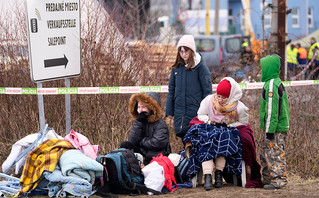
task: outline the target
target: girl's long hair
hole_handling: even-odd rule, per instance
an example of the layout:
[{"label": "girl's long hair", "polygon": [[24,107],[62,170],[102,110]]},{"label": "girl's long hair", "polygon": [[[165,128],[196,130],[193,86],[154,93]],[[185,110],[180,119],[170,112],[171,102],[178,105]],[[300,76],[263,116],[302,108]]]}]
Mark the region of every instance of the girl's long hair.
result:
[{"label": "girl's long hair", "polygon": [[[186,68],[186,70],[188,70],[194,66],[195,66],[195,62],[194,55],[195,57],[195,52],[193,52],[190,48],[183,46],[179,47],[178,50],[175,62],[172,66],[174,68],[178,67],[180,63],[181,64],[185,65],[188,64]],[[187,51],[189,51],[190,55],[189,56],[188,61],[186,64],[185,62],[181,56],[180,53],[180,51],[182,47]]]}]

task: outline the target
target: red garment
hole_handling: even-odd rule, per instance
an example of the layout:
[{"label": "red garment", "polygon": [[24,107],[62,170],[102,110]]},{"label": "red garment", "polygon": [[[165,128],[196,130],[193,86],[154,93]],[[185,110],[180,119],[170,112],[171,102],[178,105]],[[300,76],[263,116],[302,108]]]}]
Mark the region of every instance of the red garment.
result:
[{"label": "red garment", "polygon": [[217,88],[216,92],[217,90],[217,95],[221,95],[227,98],[229,97],[231,89],[231,85],[229,81],[226,79],[222,80],[218,85]]},{"label": "red garment", "polygon": [[193,126],[198,124],[202,124],[205,122],[200,121],[197,116],[195,117],[191,120],[189,124],[189,128],[193,127]]},{"label": "red garment", "polygon": [[256,147],[254,135],[252,130],[250,126],[250,124],[246,125],[242,125],[235,127],[239,130],[241,138],[242,144],[242,157],[245,162],[245,164],[251,167],[251,181],[247,181],[245,187],[248,188],[260,188],[262,187],[261,176],[261,172],[260,174],[261,167],[259,163],[257,162],[256,153]]},{"label": "red garment", "polygon": [[[175,169],[174,165],[171,161],[167,156],[163,156],[161,152],[157,157],[153,157],[153,160],[149,163],[151,163],[154,161],[156,161],[159,165],[163,167],[164,171],[165,182],[164,185],[170,192],[172,192],[178,189],[178,188],[174,174],[175,174]],[[172,189],[173,181],[176,187]]]}]

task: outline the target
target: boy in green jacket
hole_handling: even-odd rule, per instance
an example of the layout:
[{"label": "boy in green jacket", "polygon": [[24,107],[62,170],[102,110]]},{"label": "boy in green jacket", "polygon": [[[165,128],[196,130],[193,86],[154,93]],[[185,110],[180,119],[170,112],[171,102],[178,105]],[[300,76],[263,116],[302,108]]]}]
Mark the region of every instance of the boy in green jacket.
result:
[{"label": "boy in green jacket", "polygon": [[262,74],[261,81],[264,82],[260,104],[260,128],[264,130],[263,141],[261,145],[261,156],[260,154],[261,165],[263,166],[262,170],[264,189],[275,189],[286,188],[288,180],[287,177],[286,172],[285,143],[287,139],[287,133],[289,129],[289,111],[288,98],[284,87],[279,76],[282,65],[283,67],[283,62],[280,56],[276,55],[270,55],[260,59]]}]

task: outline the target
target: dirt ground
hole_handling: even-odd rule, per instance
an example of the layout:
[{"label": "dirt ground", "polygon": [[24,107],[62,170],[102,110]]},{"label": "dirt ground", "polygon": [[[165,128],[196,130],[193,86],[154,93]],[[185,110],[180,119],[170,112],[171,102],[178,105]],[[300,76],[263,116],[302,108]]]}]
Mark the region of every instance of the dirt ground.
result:
[{"label": "dirt ground", "polygon": [[[195,188],[179,189],[176,191],[171,193],[167,193],[162,195],[157,195],[153,198],[173,197],[180,198],[202,198],[215,197],[222,198],[220,197],[245,198],[265,198],[280,197],[299,198],[309,197],[313,198],[317,197],[319,198],[319,178],[306,180],[301,179],[297,176],[290,176],[289,181],[288,188],[284,189],[272,190],[267,190],[255,188],[243,188],[231,185],[226,185],[222,188],[218,189],[214,188],[210,191],[205,191],[202,186],[198,186]],[[137,196],[143,198],[149,197],[148,195]],[[131,196],[125,196],[121,195],[120,198],[127,198]]]}]

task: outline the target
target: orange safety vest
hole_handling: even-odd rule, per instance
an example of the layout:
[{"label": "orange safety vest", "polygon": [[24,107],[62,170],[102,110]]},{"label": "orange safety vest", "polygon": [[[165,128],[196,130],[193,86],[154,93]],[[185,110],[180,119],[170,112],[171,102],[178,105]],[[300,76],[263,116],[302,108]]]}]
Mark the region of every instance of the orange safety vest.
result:
[{"label": "orange safety vest", "polygon": [[300,59],[306,59],[307,57],[307,50],[305,48],[301,47],[299,49],[298,47],[298,52],[300,55]]}]

